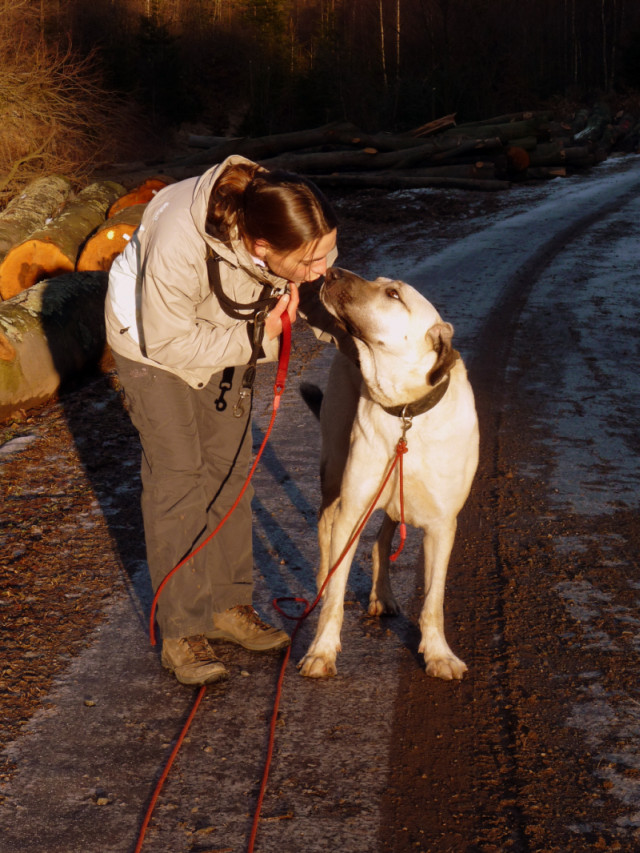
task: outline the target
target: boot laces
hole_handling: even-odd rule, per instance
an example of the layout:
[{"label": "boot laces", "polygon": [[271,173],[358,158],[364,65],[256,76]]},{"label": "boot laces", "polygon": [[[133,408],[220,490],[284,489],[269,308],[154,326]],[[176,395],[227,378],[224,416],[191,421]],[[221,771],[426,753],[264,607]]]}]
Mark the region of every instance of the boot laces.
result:
[{"label": "boot laces", "polygon": [[185,642],[197,661],[202,662],[210,662],[214,657],[208,642],[204,635],[198,635],[185,638]]},{"label": "boot laces", "polygon": [[244,620],[257,629],[263,631],[267,631],[272,628],[262,620],[252,605],[238,605],[235,609]]}]

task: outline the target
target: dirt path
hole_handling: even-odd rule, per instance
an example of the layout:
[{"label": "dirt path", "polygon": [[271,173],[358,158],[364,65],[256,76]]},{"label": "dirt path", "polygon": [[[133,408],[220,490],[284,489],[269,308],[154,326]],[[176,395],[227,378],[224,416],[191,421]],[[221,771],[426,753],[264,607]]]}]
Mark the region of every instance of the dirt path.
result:
[{"label": "dirt path", "polygon": [[[636,186],[608,200],[601,198],[591,211],[544,241],[513,276],[478,334],[469,367],[481,424],[481,463],[471,496],[461,516],[447,595],[450,630],[471,673],[461,685],[425,684],[411,662],[403,667],[394,715],[392,775],[384,803],[380,850],[494,851],[636,850],[640,848],[640,758],[628,738],[638,731],[638,564],[637,487],[630,490],[631,503],[616,496],[616,467],[604,463],[586,411],[601,394],[613,440],[622,436],[627,463],[634,471],[639,447],[636,418],[616,394],[624,388],[633,396],[638,389],[638,334],[626,323],[638,306],[635,254],[617,255],[616,247],[638,212]],[[584,358],[591,385],[575,369],[569,380],[582,382],[564,402],[574,406],[571,442],[592,447],[591,487],[603,493],[604,513],[582,518],[565,495],[554,501],[555,444],[559,443],[562,377],[577,352]],[[583,301],[597,305],[596,321],[604,303],[626,336],[610,334],[602,319],[584,328],[585,313],[574,308]],[[609,269],[604,291],[582,284],[594,272],[593,244]],[[580,473],[576,464],[572,489],[588,500],[589,488],[579,487]],[[536,305],[526,305],[545,277],[548,282]],[[615,314],[630,299],[633,311]],[[612,347],[605,355],[595,339]],[[563,282],[562,266],[572,271]]]}]

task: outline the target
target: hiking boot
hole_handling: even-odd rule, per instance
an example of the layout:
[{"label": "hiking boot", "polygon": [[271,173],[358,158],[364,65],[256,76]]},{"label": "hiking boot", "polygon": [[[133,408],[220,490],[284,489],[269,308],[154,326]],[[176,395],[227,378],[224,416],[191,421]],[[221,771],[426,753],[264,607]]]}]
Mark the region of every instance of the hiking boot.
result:
[{"label": "hiking boot", "polygon": [[176,679],[180,682],[187,685],[202,685],[214,682],[228,677],[228,671],[222,662],[217,659],[205,636],[201,635],[197,635],[184,638],[163,640],[161,660],[163,666],[175,674]]},{"label": "hiking boot", "polygon": [[283,631],[266,624],[251,605],[238,605],[220,613],[214,613],[213,618],[213,629],[207,633],[207,639],[212,640],[224,640],[238,644],[251,651],[267,651],[280,649],[289,645],[290,641],[289,635]]}]

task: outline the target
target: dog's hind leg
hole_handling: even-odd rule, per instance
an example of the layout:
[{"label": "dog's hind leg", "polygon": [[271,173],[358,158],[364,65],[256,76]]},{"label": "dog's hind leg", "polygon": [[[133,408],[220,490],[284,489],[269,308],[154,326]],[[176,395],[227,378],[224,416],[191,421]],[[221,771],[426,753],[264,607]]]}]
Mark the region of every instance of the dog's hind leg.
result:
[{"label": "dog's hind leg", "polygon": [[385,512],[372,552],[372,586],[369,599],[368,614],[372,616],[379,616],[383,614],[397,615],[400,610],[392,591],[390,582],[389,561],[392,539],[399,522],[393,521]]},{"label": "dog's hind leg", "polygon": [[421,640],[419,651],[424,655],[427,674],[446,680],[461,679],[468,667],[451,650],[445,638],[444,629],[444,599],[447,570],[456,530],[456,518],[437,521],[430,524],[424,535],[425,585],[426,597],[420,617]]}]

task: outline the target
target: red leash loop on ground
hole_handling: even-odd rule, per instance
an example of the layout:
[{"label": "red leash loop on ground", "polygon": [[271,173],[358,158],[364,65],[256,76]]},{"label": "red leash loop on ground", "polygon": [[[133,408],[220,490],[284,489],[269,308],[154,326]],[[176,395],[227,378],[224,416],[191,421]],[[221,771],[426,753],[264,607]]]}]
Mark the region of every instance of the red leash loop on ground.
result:
[{"label": "red leash loop on ground", "polygon": [[179,562],[165,577],[156,591],[152,602],[149,625],[150,642],[152,646],[156,646],[155,625],[155,615],[159,598],[166,585],[176,572],[205,547],[209,542],[220,530],[234,511],[245,492],[254,474],[271,432],[284,389],[291,349],[291,326],[289,314],[285,311],[282,315],[282,331],[278,367],[274,388],[274,397],[272,415],[262,443],[245,482],[232,506],[211,534]]}]

